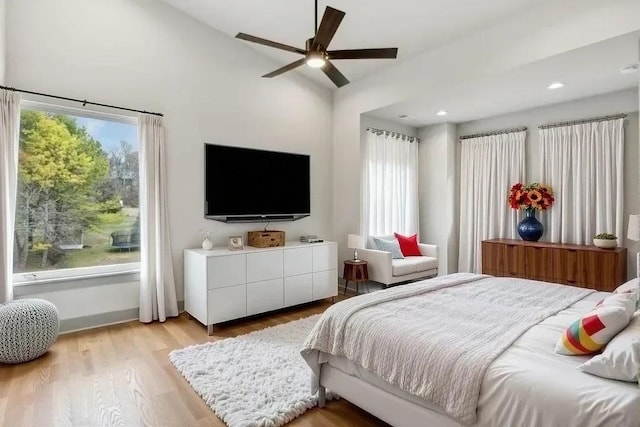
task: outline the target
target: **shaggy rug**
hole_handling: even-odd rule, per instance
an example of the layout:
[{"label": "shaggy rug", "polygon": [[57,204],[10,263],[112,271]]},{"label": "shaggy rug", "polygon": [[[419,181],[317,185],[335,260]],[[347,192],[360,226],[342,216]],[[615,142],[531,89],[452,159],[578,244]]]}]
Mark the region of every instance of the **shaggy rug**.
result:
[{"label": "shaggy rug", "polygon": [[231,427],[244,427],[249,426],[272,427],[283,425],[317,405],[317,395],[310,395],[310,378],[311,370],[302,358],[299,352],[305,339],[320,315],[309,317],[231,338],[172,351],[168,356],[171,362],[221,420]]}]

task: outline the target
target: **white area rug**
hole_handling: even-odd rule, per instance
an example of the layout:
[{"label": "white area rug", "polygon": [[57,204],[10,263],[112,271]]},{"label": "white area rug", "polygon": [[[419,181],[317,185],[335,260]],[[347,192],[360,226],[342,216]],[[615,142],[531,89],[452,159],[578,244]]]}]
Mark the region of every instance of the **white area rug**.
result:
[{"label": "white area rug", "polygon": [[214,412],[230,427],[258,426],[263,427],[281,426],[317,405],[317,395],[310,395],[311,370],[300,355],[300,349],[305,339],[320,315],[309,317],[253,332],[249,334],[172,351],[169,355],[170,360]]}]

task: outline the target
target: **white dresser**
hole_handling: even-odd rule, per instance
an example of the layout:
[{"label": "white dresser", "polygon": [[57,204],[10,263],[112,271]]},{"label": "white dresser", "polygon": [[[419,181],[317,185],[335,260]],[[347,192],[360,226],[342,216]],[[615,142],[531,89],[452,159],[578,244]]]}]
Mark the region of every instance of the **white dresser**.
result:
[{"label": "white dresser", "polygon": [[335,242],[310,243],[286,242],[285,246],[266,248],[247,247],[240,251],[231,251],[226,248],[215,248],[211,250],[191,249],[184,250],[184,275],[185,311],[190,315],[208,327],[208,334],[212,334],[214,324],[325,298],[337,296],[338,290],[337,255],[337,246]]}]

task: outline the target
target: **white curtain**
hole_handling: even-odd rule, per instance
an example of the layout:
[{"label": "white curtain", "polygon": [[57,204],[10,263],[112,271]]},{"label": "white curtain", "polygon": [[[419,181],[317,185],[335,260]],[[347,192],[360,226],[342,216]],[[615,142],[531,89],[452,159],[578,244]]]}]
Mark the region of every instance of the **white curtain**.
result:
[{"label": "white curtain", "polygon": [[459,272],[481,272],[481,241],[493,238],[516,238],[518,217],[517,211],[510,208],[507,203],[508,193],[512,185],[518,182],[524,183],[525,175],[525,146],[526,130],[461,140],[460,223]]},{"label": "white curtain", "polygon": [[619,237],[618,245],[622,244],[623,228],[624,133],[623,128],[623,118],[619,119],[540,129],[541,159],[541,176],[543,181],[553,187],[555,202],[543,218],[547,240],[554,242],[581,244],[591,244],[594,235],[605,232],[614,234]]},{"label": "white curtain", "polygon": [[13,286],[12,282],[13,264],[14,226],[15,216],[19,142],[20,114],[20,104],[21,96],[17,92],[0,89],[0,304],[11,301],[13,297]]},{"label": "white curtain", "polygon": [[417,234],[419,230],[418,201],[418,142],[416,138],[412,138],[391,132],[381,132],[373,130],[368,130],[364,144],[361,167],[361,235],[366,236],[389,235],[395,232],[405,235]]},{"label": "white curtain", "polygon": [[178,310],[169,237],[169,228],[166,189],[164,130],[161,117],[141,113],[139,117],[140,172],[140,218],[141,254],[140,291],[140,322],[149,322],[156,320],[165,321],[167,317],[178,316]]}]

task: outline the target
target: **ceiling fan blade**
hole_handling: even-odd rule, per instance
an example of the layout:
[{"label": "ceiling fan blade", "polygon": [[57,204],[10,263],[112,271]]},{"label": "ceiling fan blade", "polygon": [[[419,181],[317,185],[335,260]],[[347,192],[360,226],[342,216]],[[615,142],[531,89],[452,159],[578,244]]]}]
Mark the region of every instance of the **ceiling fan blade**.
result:
[{"label": "ceiling fan blade", "polygon": [[337,87],[341,87],[349,83],[349,81],[331,62],[327,61],[322,68],[323,72],[328,76]]},{"label": "ceiling fan blade", "polygon": [[362,49],[342,50],[328,51],[327,53],[330,59],[334,60],[335,59],[393,59],[397,57],[398,48],[377,48],[375,49]]},{"label": "ceiling fan blade", "polygon": [[341,22],[345,15],[345,12],[340,11],[331,7],[327,6],[312,44],[313,49],[318,49],[319,45],[325,51],[335,34]]},{"label": "ceiling fan blade", "polygon": [[283,73],[289,71],[298,67],[304,64],[307,58],[303,58],[299,60],[280,68],[270,73],[264,75],[261,77],[269,78],[274,77]]},{"label": "ceiling fan blade", "polygon": [[295,47],[272,41],[243,33],[239,32],[236,36],[236,38],[275,48],[296,53],[302,54],[306,54],[306,51]]}]

